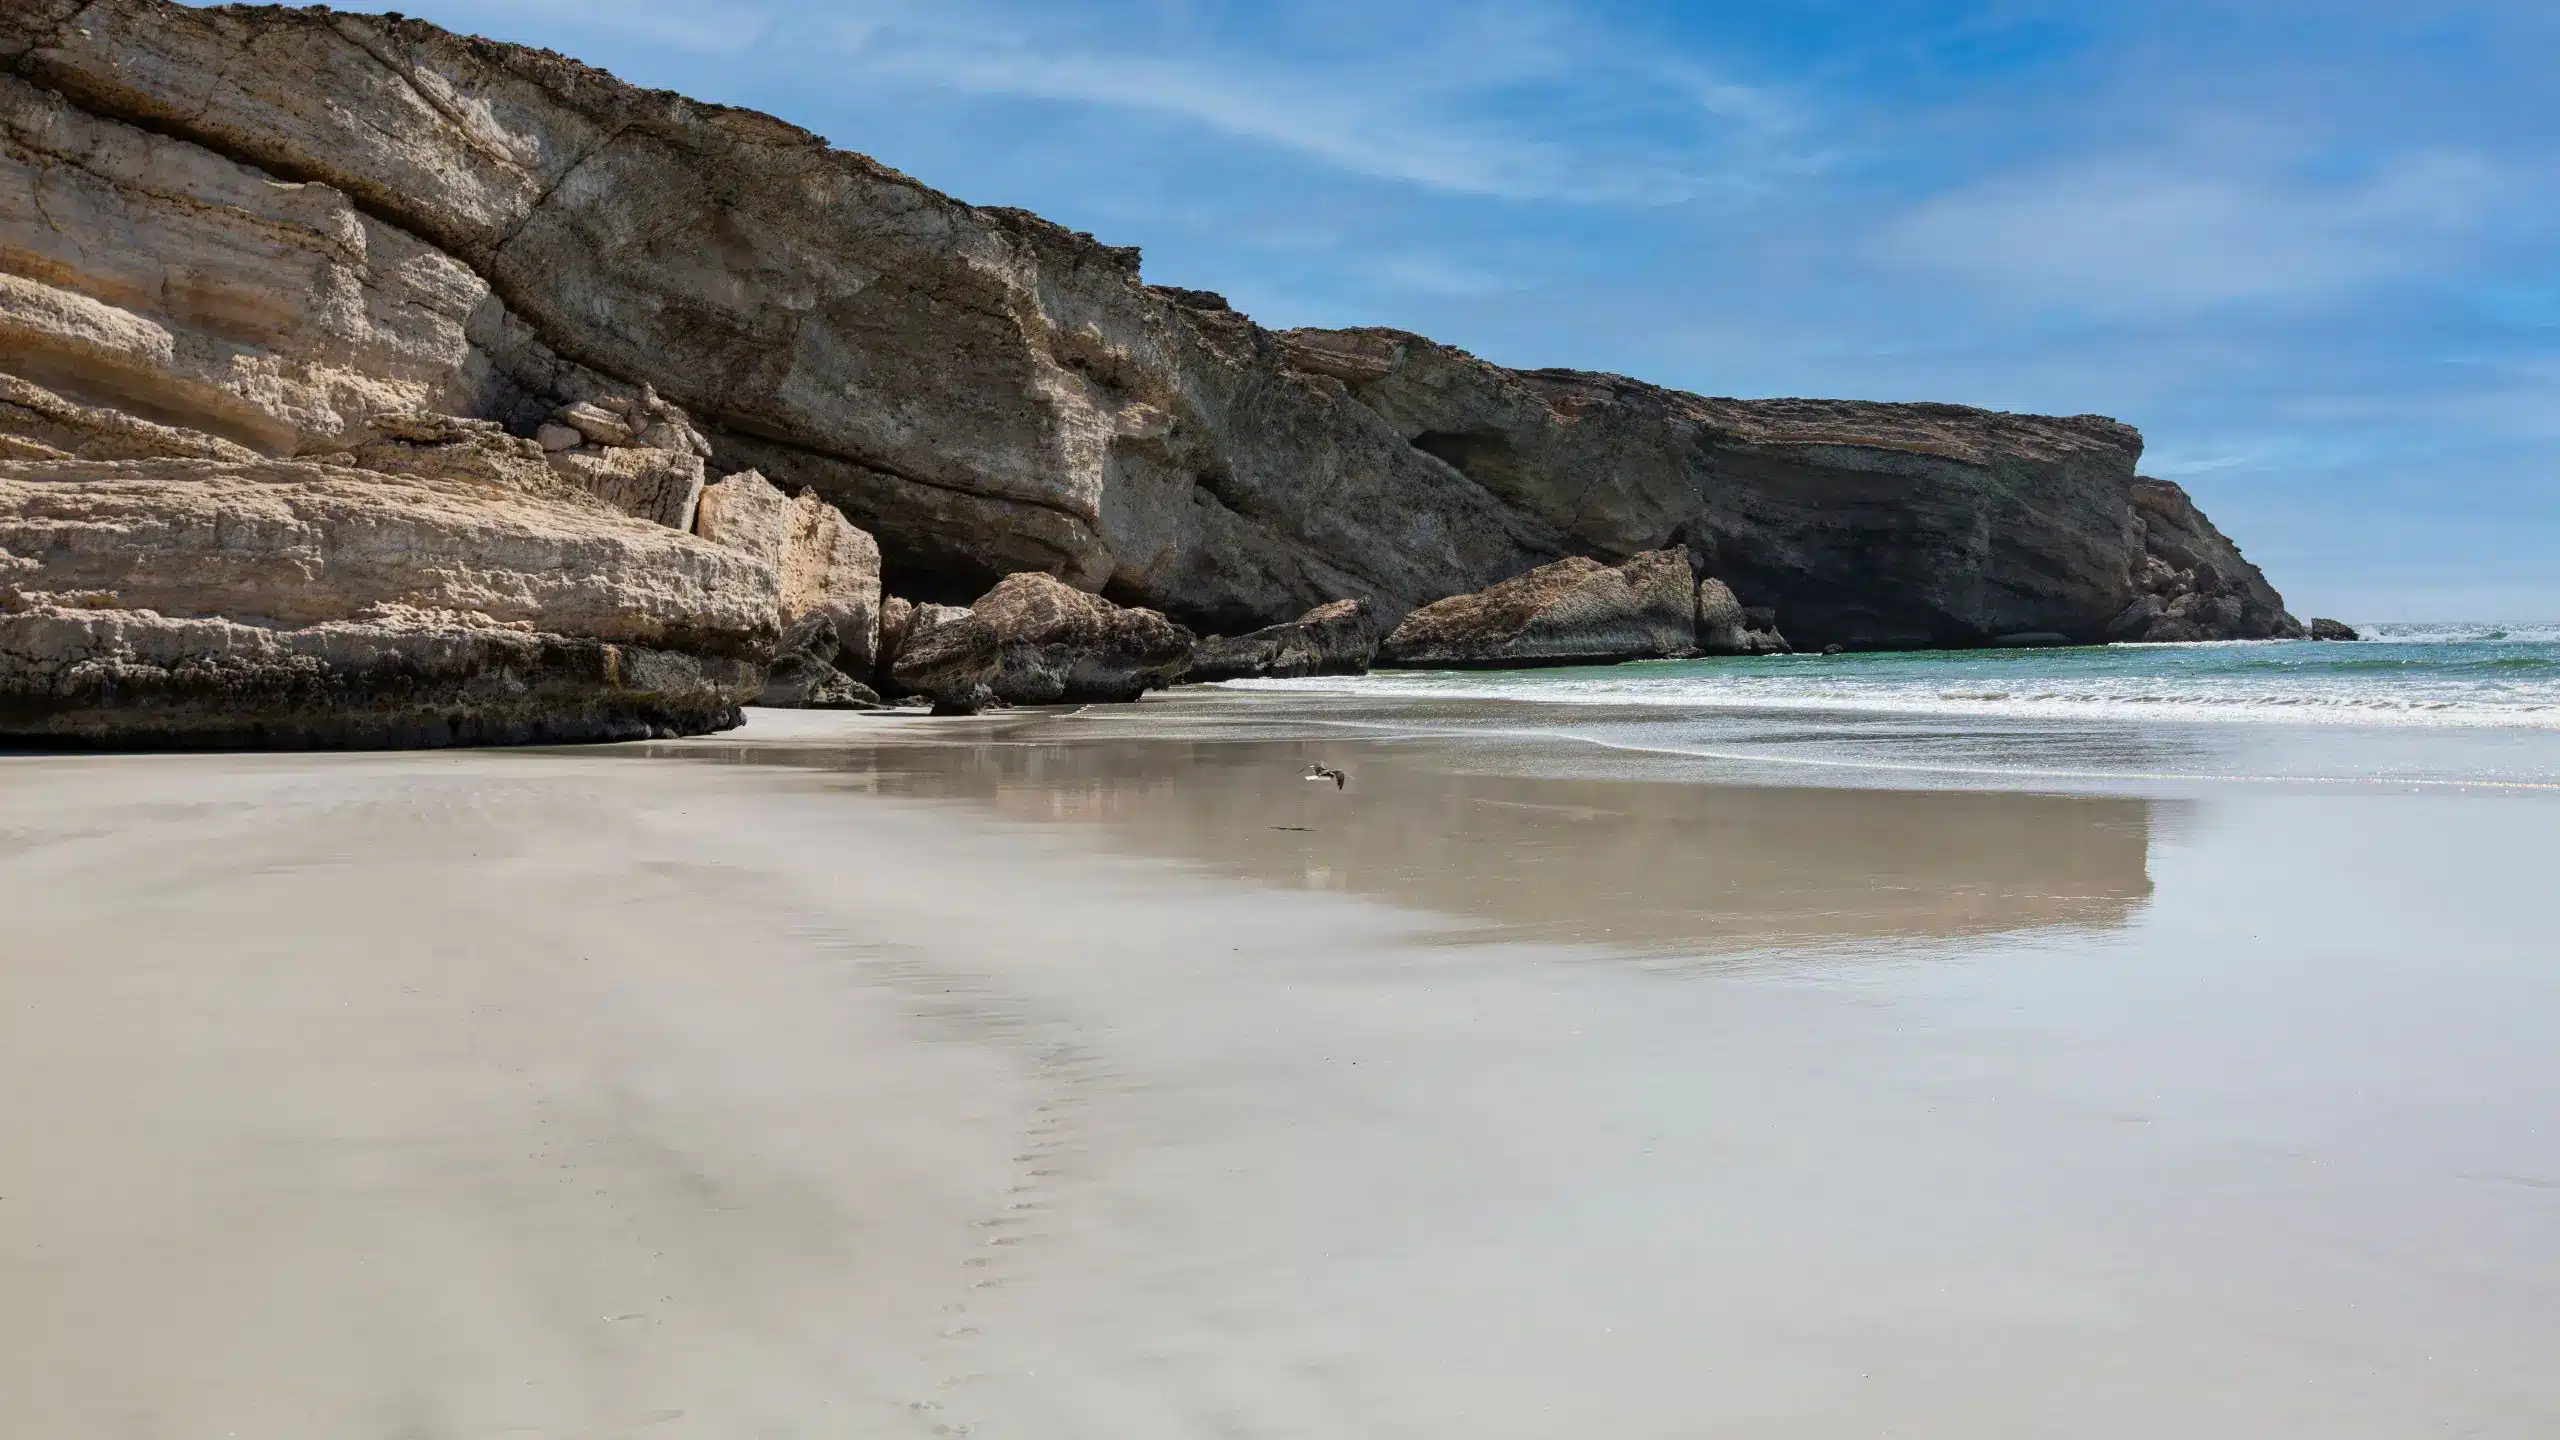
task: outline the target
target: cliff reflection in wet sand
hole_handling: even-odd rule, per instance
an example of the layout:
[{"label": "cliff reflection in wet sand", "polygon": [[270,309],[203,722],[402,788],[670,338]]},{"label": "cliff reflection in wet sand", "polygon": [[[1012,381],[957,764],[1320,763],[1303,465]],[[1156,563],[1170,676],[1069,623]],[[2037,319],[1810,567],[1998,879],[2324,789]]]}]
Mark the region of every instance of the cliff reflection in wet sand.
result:
[{"label": "cliff reflection in wet sand", "polygon": [[[1113,849],[1186,860],[1265,883],[1356,892],[1473,921],[1452,939],[1552,939],[1658,953],[1702,953],[1982,935],[2050,926],[2122,926],[2152,893],[2147,861],[2156,802],[2138,797],[1774,787],[1471,773],[1464,742],[1084,740],[956,740],[946,743],[651,747],[656,754],[836,770],[878,794],[974,800],[1013,820],[1089,823]],[[1348,789],[1301,777],[1316,762],[1349,771]]]}]

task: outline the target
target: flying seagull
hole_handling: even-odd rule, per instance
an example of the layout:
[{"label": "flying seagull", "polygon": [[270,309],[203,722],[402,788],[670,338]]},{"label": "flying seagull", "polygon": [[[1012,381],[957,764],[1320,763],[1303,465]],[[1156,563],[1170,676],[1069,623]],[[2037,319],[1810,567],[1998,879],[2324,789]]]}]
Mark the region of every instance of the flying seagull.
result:
[{"label": "flying seagull", "polygon": [[1333,780],[1338,790],[1347,786],[1347,777],[1344,771],[1324,767],[1320,765],[1310,765],[1302,778],[1310,781]]}]

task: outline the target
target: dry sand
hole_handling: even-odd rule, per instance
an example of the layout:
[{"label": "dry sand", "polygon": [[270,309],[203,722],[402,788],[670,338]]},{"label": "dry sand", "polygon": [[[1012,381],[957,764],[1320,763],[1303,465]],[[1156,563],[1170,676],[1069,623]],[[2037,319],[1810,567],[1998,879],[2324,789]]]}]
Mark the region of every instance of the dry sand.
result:
[{"label": "dry sand", "polygon": [[[0,757],[0,1434],[32,1436],[1517,1436],[2374,1437],[2560,1434],[2559,990],[2540,893],[2560,809],[2547,796],[2282,791],[2170,796],[1784,789],[1533,773],[1451,749],[1324,739],[1082,741],[1059,728],[943,727],[989,745],[839,745],[904,722],[764,722],[740,738],[612,751],[321,757]],[[1350,767],[1349,792],[1296,779],[1309,757]]]}]

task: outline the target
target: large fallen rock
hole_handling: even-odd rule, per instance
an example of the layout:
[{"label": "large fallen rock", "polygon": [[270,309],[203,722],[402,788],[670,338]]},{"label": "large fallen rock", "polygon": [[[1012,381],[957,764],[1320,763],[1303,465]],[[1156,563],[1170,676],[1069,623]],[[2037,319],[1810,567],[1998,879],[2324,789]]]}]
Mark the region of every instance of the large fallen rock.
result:
[{"label": "large fallen rock", "polygon": [[1233,637],[1213,637],[1197,642],[1186,679],[1197,682],[1252,678],[1288,678],[1365,673],[1373,664],[1382,639],[1373,608],[1366,600],[1350,599],[1325,604],[1292,621]]},{"label": "large fallen rock", "polygon": [[845,708],[879,703],[867,684],[878,657],[881,601],[877,544],[812,492],[787,498],[755,471],[730,476],[703,491],[694,529],[703,538],[753,554],[776,571],[780,591],[779,618],[784,637],[761,703],[776,706]]},{"label": "large fallen rock", "polygon": [[906,619],[891,665],[892,688],[901,694],[929,696],[936,714],[972,714],[998,700],[992,686],[1003,665],[1003,641],[993,626],[966,608],[927,603],[912,607]]},{"label": "large fallen rock", "polygon": [[1610,663],[1696,654],[1696,598],[1688,554],[1682,550],[1642,553],[1617,568],[1580,556],[1546,565],[1477,593],[1453,597],[1411,612],[1382,645],[1378,664],[1406,668],[1502,668]]},{"label": "large fallen rock", "polygon": [[1190,665],[1196,637],[1153,610],[1123,607],[1073,588],[1046,574],[1024,573],[1007,577],[972,605],[971,613],[994,631],[1001,644],[1001,665],[990,683],[997,698],[1014,705],[1132,701],[1179,678]]},{"label": "large fallen rock", "polygon": [[2301,637],[2305,632],[2260,570],[2198,510],[2181,486],[2146,477],[2137,479],[2128,490],[2140,544],[2132,575],[2137,597],[2109,624],[2103,638],[2121,642],[2168,642]]},{"label": "large fallen rock", "polygon": [[272,460],[6,461],[0,471],[0,735],[59,743],[178,745],[407,745],[619,738],[722,728],[756,689],[777,640],[775,572],[749,557],[615,513],[558,484],[523,442],[447,422],[411,427],[429,440],[385,439],[330,463]]}]

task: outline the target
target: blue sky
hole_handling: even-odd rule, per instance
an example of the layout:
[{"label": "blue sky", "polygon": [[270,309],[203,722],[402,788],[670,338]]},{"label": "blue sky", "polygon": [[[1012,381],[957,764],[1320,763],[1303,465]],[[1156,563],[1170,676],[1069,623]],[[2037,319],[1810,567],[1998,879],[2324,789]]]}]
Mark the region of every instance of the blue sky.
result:
[{"label": "blue sky", "polygon": [[777,113],[973,202],[1020,205],[1145,252],[1148,279],[1221,291],[1268,325],[1384,323],[1422,331],[1504,363],[1609,369],[1712,394],[1939,399],[2019,410],[2110,413],[2144,429],[2151,471],[2185,482],[2306,616],[2560,619],[2560,82],[2560,4],[2047,1],[1847,4],[1357,0],[743,0],[405,0],[404,9],[455,28],[558,48],[638,82]]}]

